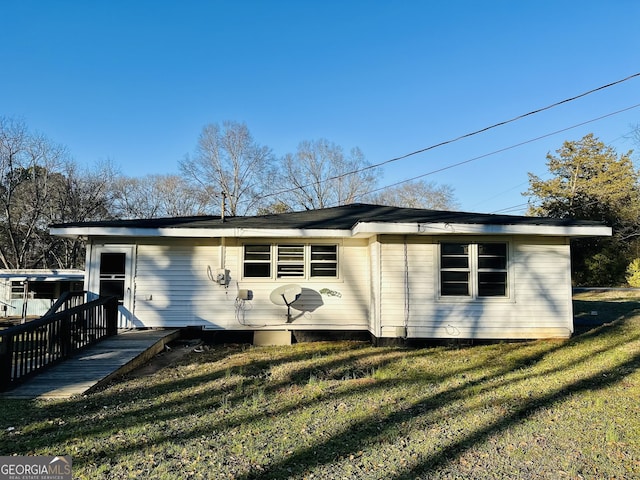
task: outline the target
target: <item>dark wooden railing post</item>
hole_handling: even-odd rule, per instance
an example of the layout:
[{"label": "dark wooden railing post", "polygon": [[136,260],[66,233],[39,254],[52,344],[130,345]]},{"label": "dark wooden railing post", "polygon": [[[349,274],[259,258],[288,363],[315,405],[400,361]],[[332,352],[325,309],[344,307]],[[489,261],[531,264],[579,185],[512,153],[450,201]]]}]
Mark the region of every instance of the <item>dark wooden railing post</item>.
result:
[{"label": "dark wooden railing post", "polygon": [[13,339],[11,335],[5,335],[0,343],[0,391],[4,391],[8,389],[11,384],[12,380],[11,376],[12,364]]},{"label": "dark wooden railing post", "polygon": [[117,297],[111,297],[105,304],[106,330],[107,336],[117,335],[118,308],[118,301]]},{"label": "dark wooden railing post", "polygon": [[63,318],[61,319],[60,338],[60,342],[61,348],[62,358],[65,358],[71,354],[72,350],[72,338],[71,321],[71,317],[68,311],[62,311]]}]

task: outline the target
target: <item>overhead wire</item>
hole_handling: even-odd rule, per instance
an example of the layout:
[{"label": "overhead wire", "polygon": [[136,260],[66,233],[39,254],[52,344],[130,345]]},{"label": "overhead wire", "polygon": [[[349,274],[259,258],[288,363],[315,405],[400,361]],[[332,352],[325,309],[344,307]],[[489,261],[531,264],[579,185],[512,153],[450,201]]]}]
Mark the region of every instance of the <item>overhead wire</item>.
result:
[{"label": "overhead wire", "polygon": [[512,212],[517,211],[522,211],[524,207],[528,207],[531,205],[528,203],[524,203],[516,205],[515,205],[490,212],[490,213],[495,214]]},{"label": "overhead wire", "polygon": [[[342,178],[395,162],[456,142],[514,122],[576,100],[597,92],[620,84],[640,76],[640,72],[638,72],[618,80],[592,89],[579,94],[548,105],[517,116],[459,136],[451,139],[440,142],[418,150],[374,164],[370,165],[332,176],[310,183],[282,190],[261,196],[261,199],[277,196],[322,183]],[[475,160],[473,159],[434,171],[434,173]],[[482,156],[475,159],[484,158]]]},{"label": "overhead wire", "polygon": [[561,133],[591,123],[640,107],[640,103],[629,107],[613,112],[561,129],[506,147],[487,153],[462,161],[447,165],[437,169],[406,179],[356,195],[355,198],[359,198],[405,183],[417,180],[424,177],[466,164],[500,153]]},{"label": "overhead wire", "polygon": [[493,195],[492,196],[479,201],[480,202],[475,202],[475,205],[481,204],[481,203],[492,200],[510,192],[511,192],[516,189],[518,189],[529,183],[528,181],[524,181],[526,182],[521,182],[518,184],[512,187],[497,193]]},{"label": "overhead wire", "polygon": [[[504,208],[490,212],[488,213],[502,213],[514,211],[521,211],[524,206],[528,207],[532,205],[531,200],[526,203]],[[630,139],[629,135],[638,129],[638,127],[634,127],[631,131],[621,135],[606,143],[607,147],[616,142],[621,139]],[[491,200],[505,193],[527,184],[529,183],[528,180],[527,182],[523,182],[507,190],[488,198],[476,203],[481,203],[485,201]],[[551,174],[548,172],[543,173],[545,174],[537,175],[543,177]]]},{"label": "overhead wire", "polygon": [[[522,207],[538,206],[539,208],[541,202],[539,201],[537,202],[529,202],[516,205],[510,207],[506,207],[492,212],[493,214],[498,213],[503,213],[516,210],[522,210]],[[582,207],[588,207],[602,203],[600,199],[595,199],[583,204],[582,203]],[[618,190],[608,191],[609,195],[614,195],[620,193],[627,193],[627,190],[619,189]]]}]

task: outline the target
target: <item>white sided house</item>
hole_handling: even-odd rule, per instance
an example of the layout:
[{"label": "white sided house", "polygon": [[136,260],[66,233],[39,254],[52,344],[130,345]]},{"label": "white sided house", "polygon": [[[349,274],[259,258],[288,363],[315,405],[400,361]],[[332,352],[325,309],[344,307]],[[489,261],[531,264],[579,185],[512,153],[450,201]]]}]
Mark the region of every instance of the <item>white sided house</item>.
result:
[{"label": "white sided house", "polygon": [[51,234],[87,238],[85,289],[96,295],[116,295],[120,298],[121,327],[199,327],[203,329],[286,332],[297,331],[368,331],[377,339],[399,338],[418,339],[524,339],[569,337],[573,331],[570,255],[570,238],[611,235],[611,229],[597,222],[440,211],[359,204],[332,208],[252,217],[196,217],[92,222],[52,225]]},{"label": "white sided house", "polygon": [[81,291],[85,274],[82,270],[64,269],[0,269],[0,317],[39,317],[45,314],[52,306],[62,293],[70,291]]}]

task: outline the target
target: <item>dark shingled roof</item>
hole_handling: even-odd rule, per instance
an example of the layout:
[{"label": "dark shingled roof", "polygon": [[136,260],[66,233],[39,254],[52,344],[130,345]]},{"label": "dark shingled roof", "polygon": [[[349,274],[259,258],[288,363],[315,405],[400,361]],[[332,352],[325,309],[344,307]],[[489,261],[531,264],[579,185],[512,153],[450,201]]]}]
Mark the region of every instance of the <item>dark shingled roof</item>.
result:
[{"label": "dark shingled roof", "polygon": [[244,228],[259,229],[263,228],[276,229],[350,229],[360,222],[401,223],[444,223],[502,225],[591,226],[602,225],[601,222],[581,220],[458,212],[408,208],[363,204],[353,204],[343,206],[314,210],[257,216],[248,216],[226,217],[223,222],[219,216],[202,216],[144,219],[80,222],[51,225],[52,228],[82,227],[127,228],[147,228],[151,229],[166,228]]}]

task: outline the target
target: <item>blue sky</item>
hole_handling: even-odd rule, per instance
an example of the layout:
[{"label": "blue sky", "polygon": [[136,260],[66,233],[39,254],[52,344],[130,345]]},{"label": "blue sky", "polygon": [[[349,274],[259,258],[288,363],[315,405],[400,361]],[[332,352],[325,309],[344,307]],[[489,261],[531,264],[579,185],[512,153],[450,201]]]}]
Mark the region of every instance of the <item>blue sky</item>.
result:
[{"label": "blue sky", "polygon": [[[370,163],[378,163],[491,125],[640,72],[639,2],[635,0],[593,1],[350,1],[346,0],[290,1],[137,1],[3,0],[0,36],[0,115],[21,118],[31,128],[66,146],[77,161],[85,166],[110,158],[128,177],[178,172],[178,161],[193,150],[203,125],[230,120],[246,123],[257,142],[270,147],[278,157],[295,150],[299,141],[326,138],[348,149],[359,146]],[[547,153],[556,151],[565,140],[576,140],[591,132],[621,153],[637,147],[627,135],[640,121],[640,107],[423,178],[453,187],[461,210],[523,214],[528,171],[544,176]],[[386,166],[381,184],[393,183],[540,137],[640,103],[640,77],[508,125]]]}]

